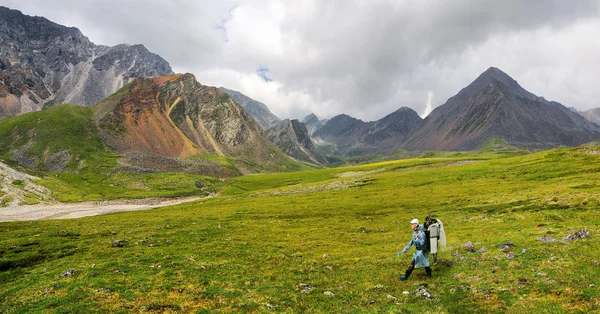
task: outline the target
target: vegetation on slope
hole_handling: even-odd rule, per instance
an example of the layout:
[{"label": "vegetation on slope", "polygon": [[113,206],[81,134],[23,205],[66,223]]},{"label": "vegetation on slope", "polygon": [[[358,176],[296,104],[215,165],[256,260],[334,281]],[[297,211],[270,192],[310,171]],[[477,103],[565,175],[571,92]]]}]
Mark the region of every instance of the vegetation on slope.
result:
[{"label": "vegetation on slope", "polygon": [[[475,162],[468,156],[405,160],[351,167],[317,170],[286,174],[256,175],[228,179],[220,197],[155,210],[114,214],[80,219],[5,223],[0,224],[0,311],[10,313],[51,311],[60,312],[212,312],[216,311],[233,312],[447,312],[599,312],[600,248],[594,241],[600,232],[599,197],[600,147],[586,147],[546,151],[524,156],[491,159]],[[408,281],[400,282],[397,277],[408,265],[411,256],[395,257],[410,237],[408,221],[416,217],[421,219],[432,211],[445,223],[450,250],[441,252],[441,262],[433,267],[434,279],[427,279],[419,268]],[[545,236],[559,238],[586,227],[593,238],[569,242],[540,243],[537,238]],[[425,300],[411,294],[424,282],[436,300]],[[461,245],[469,241],[486,252],[471,252]],[[507,253],[499,246],[511,241],[515,246]]]}]

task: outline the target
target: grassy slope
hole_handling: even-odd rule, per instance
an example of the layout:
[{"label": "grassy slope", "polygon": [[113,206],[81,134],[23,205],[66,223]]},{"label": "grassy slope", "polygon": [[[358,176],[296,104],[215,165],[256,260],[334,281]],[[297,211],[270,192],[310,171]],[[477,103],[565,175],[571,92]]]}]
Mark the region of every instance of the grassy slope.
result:
[{"label": "grassy slope", "polygon": [[[230,179],[221,197],[157,210],[124,213],[70,220],[0,223],[0,312],[37,312],[42,310],[62,312],[203,311],[253,311],[334,312],[509,312],[520,313],[529,312],[600,311],[600,290],[589,286],[600,281],[600,265],[592,263],[600,257],[600,247],[594,242],[600,232],[600,157],[598,148],[573,148],[444,167],[439,166],[468,156],[405,160],[353,167],[270,175],[256,175]],[[452,250],[441,253],[442,264],[434,266],[434,279],[427,281],[419,268],[407,282],[399,282],[397,277],[409,263],[410,256],[394,257],[407,241],[410,233],[407,221],[415,217],[422,219],[428,212],[434,212],[444,221]],[[539,242],[535,239],[545,235],[558,238],[586,227],[593,238],[568,244]],[[438,301],[429,301],[401,294],[425,282]],[[487,248],[486,253],[468,253],[457,247],[468,241]],[[497,246],[508,241],[513,241],[515,258],[509,261]],[[112,239],[128,239],[129,247],[111,247]],[[300,293],[299,282],[315,286],[311,293]],[[68,269],[77,269],[75,276],[62,279],[59,274]],[[335,297],[325,296],[324,291],[334,291]],[[396,301],[387,298],[387,294],[400,298]]]},{"label": "grassy slope", "polygon": [[[50,109],[21,115],[4,120],[0,124],[0,158],[8,162],[14,150],[19,149],[31,139],[33,143],[25,155],[36,156],[41,160],[47,155],[66,149],[74,158],[68,165],[67,171],[56,173],[48,173],[41,171],[44,165],[38,164],[39,170],[33,174],[44,178],[38,183],[51,189],[55,198],[60,201],[69,202],[92,200],[105,200],[119,198],[172,197],[204,194],[195,185],[196,181],[212,184],[218,184],[218,180],[204,176],[173,173],[138,174],[127,171],[115,172],[118,155],[106,150],[92,119],[92,108],[74,105],[61,105]],[[30,133],[35,135],[31,138]]]}]

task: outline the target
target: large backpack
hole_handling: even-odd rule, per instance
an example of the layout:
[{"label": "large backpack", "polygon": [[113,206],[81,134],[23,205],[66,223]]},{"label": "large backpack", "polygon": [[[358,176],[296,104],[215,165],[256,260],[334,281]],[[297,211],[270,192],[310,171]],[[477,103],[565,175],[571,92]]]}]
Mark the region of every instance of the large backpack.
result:
[{"label": "large backpack", "polygon": [[437,220],[434,216],[430,214],[425,219],[424,226],[424,230],[426,237],[425,253],[426,252],[431,252],[431,240],[429,239],[433,238],[438,239],[440,235],[440,229],[439,224]]}]

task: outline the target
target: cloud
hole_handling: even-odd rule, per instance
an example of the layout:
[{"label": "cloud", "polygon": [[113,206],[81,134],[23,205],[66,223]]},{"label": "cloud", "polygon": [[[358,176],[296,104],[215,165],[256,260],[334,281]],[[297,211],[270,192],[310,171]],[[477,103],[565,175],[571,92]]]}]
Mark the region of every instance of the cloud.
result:
[{"label": "cloud", "polygon": [[312,111],[322,118],[344,113],[366,120],[378,119],[402,106],[409,106],[419,113],[426,114],[463,88],[490,66],[499,67],[532,92],[580,109],[600,107],[595,85],[599,64],[600,47],[595,35],[600,33],[600,2],[596,0],[570,2],[558,0],[542,1],[464,1],[394,1],[379,0],[369,1],[281,1],[277,0],[255,1],[139,1],[91,0],[83,2],[35,0],[27,1],[0,1],[29,15],[42,15],[58,23],[77,27],[94,41],[102,44],[141,43],[170,62],[175,71],[194,73],[201,83],[235,89],[268,105],[274,113],[283,118],[301,118]]}]

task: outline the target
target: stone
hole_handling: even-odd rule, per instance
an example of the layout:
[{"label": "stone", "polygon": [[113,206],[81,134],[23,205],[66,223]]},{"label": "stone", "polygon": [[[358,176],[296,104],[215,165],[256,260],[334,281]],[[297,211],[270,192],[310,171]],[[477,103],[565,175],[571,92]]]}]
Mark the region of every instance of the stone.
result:
[{"label": "stone", "polygon": [[546,236],[542,236],[544,237],[539,237],[538,236],[537,241],[542,242],[557,242],[558,240],[554,238]]},{"label": "stone", "polygon": [[486,252],[486,248],[485,247],[481,247],[477,252],[481,253],[485,253]]},{"label": "stone", "polygon": [[405,295],[409,295],[411,293],[408,291],[403,291],[404,296]]},{"label": "stone", "polygon": [[324,295],[330,296],[334,296],[336,295],[332,292],[330,291],[326,291],[325,290]]},{"label": "stone", "polygon": [[387,299],[390,299],[395,301],[399,299],[398,298],[392,295],[388,294],[387,297]]},{"label": "stone", "polygon": [[505,251],[505,252],[510,251],[513,249],[514,245],[511,241],[505,243],[501,245],[500,244],[500,248]]},{"label": "stone", "polygon": [[562,240],[566,240],[571,241],[580,239],[589,238],[591,237],[589,231],[586,229],[582,229],[573,234],[565,236]]},{"label": "stone", "polygon": [[301,289],[300,293],[309,293],[314,287],[310,285],[302,283],[299,283],[299,285]]},{"label": "stone", "polygon": [[66,271],[65,271],[62,273],[61,273],[60,277],[64,278],[73,276],[73,275],[78,271],[74,269],[70,269]]},{"label": "stone", "polygon": [[507,253],[506,258],[510,260],[515,258],[515,254],[508,254]]},{"label": "stone", "polygon": [[124,247],[128,246],[128,241],[125,239],[115,239],[117,240],[112,240],[112,247]]},{"label": "stone", "polygon": [[415,294],[417,296],[419,296],[423,298],[423,299],[427,299],[432,300],[430,299],[435,299],[427,289],[425,286],[420,286],[416,289]]}]

